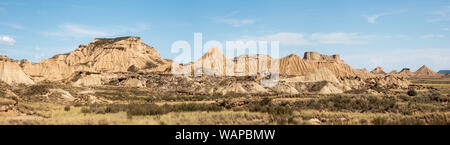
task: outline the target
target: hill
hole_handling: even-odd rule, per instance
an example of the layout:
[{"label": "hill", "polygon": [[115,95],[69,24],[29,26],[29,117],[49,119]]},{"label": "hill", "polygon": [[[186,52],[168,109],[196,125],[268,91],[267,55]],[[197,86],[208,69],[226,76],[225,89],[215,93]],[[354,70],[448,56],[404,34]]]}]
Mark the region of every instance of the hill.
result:
[{"label": "hill", "polygon": [[0,81],[2,81],[10,85],[13,84],[34,84],[35,82],[29,78],[29,76],[24,73],[18,64],[18,62],[5,56],[0,56]]},{"label": "hill", "polygon": [[169,61],[162,58],[154,48],[143,43],[139,37],[120,37],[116,38],[97,38],[92,42],[86,45],[81,45],[75,50],[66,54],[62,54],[56,55],[51,58],[42,60],[38,63],[31,63],[26,60],[22,60],[20,64],[24,71],[38,81],[45,80],[60,80],[71,76],[74,72],[79,71],[102,72],[127,72],[132,67],[135,69],[141,69],[149,71],[163,71],[170,65]]}]

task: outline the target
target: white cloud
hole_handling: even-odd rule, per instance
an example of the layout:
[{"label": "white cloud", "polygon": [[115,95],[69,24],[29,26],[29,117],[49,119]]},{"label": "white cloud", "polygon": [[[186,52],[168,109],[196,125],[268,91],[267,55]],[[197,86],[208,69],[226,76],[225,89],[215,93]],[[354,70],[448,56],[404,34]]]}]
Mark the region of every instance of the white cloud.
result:
[{"label": "white cloud", "polygon": [[376,23],[376,20],[381,17],[385,16],[392,15],[400,13],[406,12],[406,10],[401,10],[393,12],[381,13],[370,15],[364,15],[362,16],[366,18],[368,23]]},{"label": "white cloud", "polygon": [[230,25],[234,27],[238,27],[246,25],[254,24],[257,21],[254,19],[243,19],[227,18],[214,18],[213,20],[218,23],[224,23]]},{"label": "white cloud", "polygon": [[450,31],[450,29],[448,28],[444,28],[441,30],[446,31]]},{"label": "white cloud", "polygon": [[442,34],[427,34],[420,37],[423,39],[428,39],[439,38],[443,38],[446,36]]},{"label": "white cloud", "polygon": [[111,27],[107,28],[103,27],[96,27],[83,25],[73,24],[65,24],[58,26],[58,31],[48,32],[44,32],[44,34],[52,36],[71,37],[104,37],[118,35],[128,35],[142,31],[147,30],[149,26],[145,24],[138,24],[137,26],[129,27]]},{"label": "white cloud", "polygon": [[382,14],[377,14],[369,16],[367,15],[362,15],[367,18],[368,23],[375,23],[376,19],[380,18],[378,17],[389,15],[385,13],[380,13]]},{"label": "white cloud", "polygon": [[281,45],[285,45],[300,46],[308,45],[329,44],[336,44],[351,45],[355,45],[366,44],[368,39],[375,37],[374,35],[362,35],[358,33],[345,33],[341,32],[329,33],[314,33],[310,35],[303,34],[299,33],[283,32],[278,33],[257,37],[245,36],[241,37],[241,40],[270,41],[279,41]]},{"label": "white cloud", "polygon": [[311,40],[317,41],[318,43],[325,44],[335,44],[354,45],[365,44],[367,39],[376,36],[370,35],[361,35],[357,33],[348,33],[337,32],[333,33],[313,33],[311,36]]},{"label": "white cloud", "polygon": [[9,36],[0,36],[0,43],[11,45],[14,45],[16,41],[11,37]]}]

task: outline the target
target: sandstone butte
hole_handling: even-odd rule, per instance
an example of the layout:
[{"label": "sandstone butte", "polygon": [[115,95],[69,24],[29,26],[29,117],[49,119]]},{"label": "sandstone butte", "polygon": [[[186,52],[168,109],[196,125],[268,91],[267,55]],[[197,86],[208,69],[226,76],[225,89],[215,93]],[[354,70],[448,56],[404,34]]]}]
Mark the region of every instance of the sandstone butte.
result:
[{"label": "sandstone butte", "polygon": [[156,49],[143,43],[139,37],[120,37],[118,38],[109,39],[103,38],[98,38],[86,45],[81,45],[75,50],[66,54],[62,54],[56,55],[51,58],[42,60],[38,63],[31,63],[25,60],[21,61],[20,65],[23,69],[23,71],[37,81],[48,80],[52,81],[65,79],[70,76],[75,72],[79,71],[94,72],[126,72],[131,66],[152,71],[162,71],[168,67],[169,61],[160,57]]},{"label": "sandstone butte", "polygon": [[[329,56],[317,53],[318,52],[306,52],[303,59],[294,54],[278,59],[274,59],[269,56],[260,54],[251,54],[243,55],[230,59],[229,59],[217,48],[212,48],[199,59],[186,65],[180,65],[175,72],[182,74],[189,74],[200,75],[204,74],[222,76],[241,76],[252,75],[266,72],[274,68],[278,67],[278,73],[282,75],[305,75],[313,73],[321,68],[325,68],[331,71],[336,77],[351,76],[370,77],[373,75],[366,71],[352,68],[342,60],[341,60],[339,55],[335,55]],[[278,66],[274,65],[278,64]]]},{"label": "sandstone butte", "polygon": [[439,74],[435,72],[430,69],[425,65],[422,66],[422,67],[418,69],[415,73],[415,75],[422,76],[435,76]]},{"label": "sandstone butte", "polygon": [[390,74],[390,75],[406,77],[429,77],[442,76],[442,75],[435,72],[430,69],[425,65],[424,65],[417,70],[418,71],[412,72],[411,72],[410,68],[403,68],[400,72],[394,71],[388,74]]},{"label": "sandstone butte", "polygon": [[[203,75],[206,74],[220,76],[242,76],[263,73],[278,67],[278,73],[282,75],[299,76],[305,76],[320,72],[325,72],[320,74],[326,74],[331,73],[338,77],[354,77],[367,78],[377,76],[364,69],[355,69],[350,66],[340,59],[340,55],[325,55],[314,52],[305,52],[303,59],[294,54],[278,59],[274,59],[267,55],[255,54],[242,55],[231,59],[226,58],[220,49],[216,48],[212,48],[207,52],[198,60],[185,64],[172,63],[172,61],[161,57],[156,49],[142,42],[140,37],[120,37],[116,38],[97,38],[92,42],[85,45],[81,45],[75,50],[69,53],[56,55],[51,58],[42,60],[37,63],[33,63],[26,60],[15,61],[5,56],[0,57],[0,76],[1,80],[9,84],[33,84],[44,80],[55,81],[67,79],[83,73],[94,73],[98,75],[109,75],[119,72],[158,72],[162,74],[181,73],[187,73]],[[416,73],[426,75],[434,75],[434,72],[424,66]],[[415,74],[405,69],[395,75],[406,76],[411,76]],[[376,72],[384,72],[380,67]],[[327,78],[324,76],[318,76],[318,78]],[[177,70],[171,70],[172,66]],[[319,70],[323,68],[328,70]]]}]

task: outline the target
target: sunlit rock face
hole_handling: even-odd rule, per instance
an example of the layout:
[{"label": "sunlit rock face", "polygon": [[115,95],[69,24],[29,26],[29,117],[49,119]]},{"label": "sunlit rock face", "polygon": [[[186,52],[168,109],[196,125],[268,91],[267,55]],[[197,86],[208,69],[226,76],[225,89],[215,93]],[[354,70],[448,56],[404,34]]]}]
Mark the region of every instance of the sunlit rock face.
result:
[{"label": "sunlit rock face", "polygon": [[51,58],[42,60],[38,63],[32,63],[25,61],[21,64],[24,71],[38,81],[47,80],[60,80],[68,77],[77,71],[102,72],[127,72],[131,66],[144,71],[164,71],[169,65],[169,61],[162,58],[154,48],[143,43],[139,37],[120,37],[118,38],[97,38],[92,42],[86,45],[80,45],[79,48],[69,53],[56,55]]},{"label": "sunlit rock face", "polygon": [[21,68],[18,64],[18,61],[16,61],[5,56],[0,56],[0,81],[2,81],[10,85],[21,84],[32,84],[36,83],[32,80],[31,80],[29,76],[23,72]]}]

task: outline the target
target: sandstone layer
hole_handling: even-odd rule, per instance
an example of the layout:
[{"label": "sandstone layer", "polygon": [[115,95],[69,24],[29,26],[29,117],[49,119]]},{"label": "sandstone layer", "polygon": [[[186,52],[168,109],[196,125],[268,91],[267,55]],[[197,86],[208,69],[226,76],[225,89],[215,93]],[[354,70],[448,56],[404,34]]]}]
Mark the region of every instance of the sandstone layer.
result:
[{"label": "sandstone layer", "polygon": [[0,56],[0,81],[2,81],[10,85],[19,84],[34,84],[35,82],[29,78],[29,76],[23,72],[21,68],[18,64],[17,61],[11,59],[5,56]]},{"label": "sandstone layer", "polygon": [[86,45],[80,45],[76,50],[69,53],[56,55],[49,59],[45,59],[37,63],[31,63],[27,61],[21,61],[21,66],[25,72],[37,81],[47,80],[51,80],[51,81],[64,79],[70,76],[75,72],[79,71],[98,72],[127,72],[132,67],[139,69],[153,71],[163,71],[170,65],[168,60],[163,59],[154,48],[143,43],[139,37],[121,37],[112,39],[102,38],[98,38]]}]

